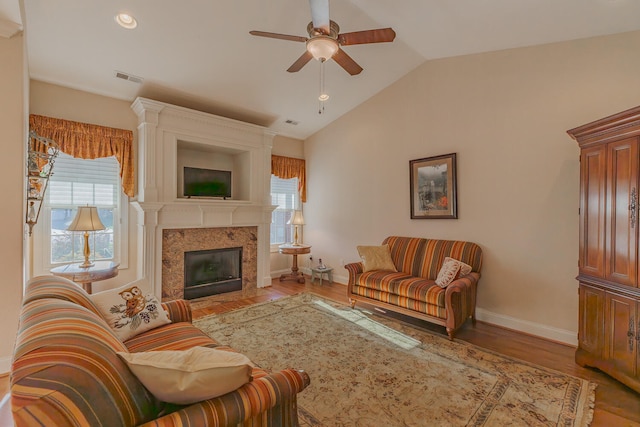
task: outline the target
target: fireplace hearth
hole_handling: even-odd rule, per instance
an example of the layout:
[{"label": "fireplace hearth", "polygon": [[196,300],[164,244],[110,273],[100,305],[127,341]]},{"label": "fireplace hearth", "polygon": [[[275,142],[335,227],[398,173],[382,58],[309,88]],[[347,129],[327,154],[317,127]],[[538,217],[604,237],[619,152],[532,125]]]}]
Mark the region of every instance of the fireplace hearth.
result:
[{"label": "fireplace hearth", "polygon": [[202,250],[184,252],[184,299],[192,299],[242,290],[242,247]]}]

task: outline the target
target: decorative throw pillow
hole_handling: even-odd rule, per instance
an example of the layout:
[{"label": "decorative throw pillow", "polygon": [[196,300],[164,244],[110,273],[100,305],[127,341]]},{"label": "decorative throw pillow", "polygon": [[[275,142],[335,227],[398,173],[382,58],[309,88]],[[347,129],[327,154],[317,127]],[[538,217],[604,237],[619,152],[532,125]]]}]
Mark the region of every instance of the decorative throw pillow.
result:
[{"label": "decorative throw pillow", "polygon": [[452,281],[459,277],[464,276],[468,274],[472,271],[472,267],[467,264],[449,257],[445,257],[443,264],[440,270],[436,279],[436,284],[442,288],[446,288]]},{"label": "decorative throw pillow", "polygon": [[90,295],[91,299],[98,308],[103,317],[121,341],[125,341],[143,332],[171,322],[167,314],[156,297],[151,293],[144,295],[140,287],[129,284],[118,288],[105,291]]},{"label": "decorative throw pillow", "polygon": [[243,354],[204,347],[194,347],[186,351],[154,351],[135,353],[117,353],[127,364],[133,373],[152,394],[161,401],[184,405],[198,402],[222,395],[237,389],[251,380],[252,362]]},{"label": "decorative throw pillow", "polygon": [[373,270],[384,270],[396,272],[397,270],[392,260],[390,250],[388,245],[383,245],[379,246],[356,246],[363,263],[363,271],[365,272]]}]

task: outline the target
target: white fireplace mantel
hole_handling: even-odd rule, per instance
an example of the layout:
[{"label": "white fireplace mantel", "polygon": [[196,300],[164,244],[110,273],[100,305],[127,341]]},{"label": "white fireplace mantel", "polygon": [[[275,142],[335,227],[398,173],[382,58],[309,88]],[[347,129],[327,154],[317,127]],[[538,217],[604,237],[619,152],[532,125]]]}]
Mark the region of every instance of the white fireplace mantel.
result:
[{"label": "white fireplace mantel", "polygon": [[[258,232],[257,268],[258,288],[271,284],[269,257],[269,238],[272,207],[270,197],[271,149],[275,133],[262,127],[143,98],[137,98],[131,106],[138,117],[138,199],[131,202],[138,212],[138,279],[149,286],[160,299],[162,291],[162,231],[169,228],[204,228],[238,226],[257,226]],[[190,199],[182,197],[180,185],[182,166],[233,170],[232,199]]]}]

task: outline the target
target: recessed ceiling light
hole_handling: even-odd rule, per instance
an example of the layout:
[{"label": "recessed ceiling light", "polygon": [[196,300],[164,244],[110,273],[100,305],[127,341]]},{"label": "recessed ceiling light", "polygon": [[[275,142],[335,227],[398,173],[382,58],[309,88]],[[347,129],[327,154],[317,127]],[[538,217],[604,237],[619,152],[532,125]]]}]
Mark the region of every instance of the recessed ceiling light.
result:
[{"label": "recessed ceiling light", "polygon": [[323,102],[328,100],[329,99],[329,95],[325,93],[323,93],[318,97],[319,101],[321,101]]},{"label": "recessed ceiling light", "polygon": [[137,22],[135,18],[131,15],[127,13],[121,12],[122,13],[119,13],[115,16],[115,20],[118,24],[124,28],[129,29],[133,29],[137,27]]}]

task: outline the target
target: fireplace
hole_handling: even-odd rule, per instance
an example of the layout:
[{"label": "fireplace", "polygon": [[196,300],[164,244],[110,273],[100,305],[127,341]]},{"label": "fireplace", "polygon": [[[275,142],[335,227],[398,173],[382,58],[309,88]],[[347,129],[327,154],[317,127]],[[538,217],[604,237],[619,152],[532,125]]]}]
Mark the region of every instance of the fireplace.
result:
[{"label": "fireplace", "polygon": [[242,290],[242,247],[203,250],[184,252],[184,299],[191,299],[224,293]]},{"label": "fireplace", "polygon": [[[200,298],[206,289],[212,289],[216,286],[206,287],[201,285],[211,284],[216,285],[222,293],[230,292],[229,288],[240,291],[250,291],[257,288],[257,227],[248,226],[246,227],[226,227],[204,228],[164,229],[162,235],[162,300],[167,301],[184,298]],[[236,251],[235,255],[230,255],[239,265],[230,272],[213,274],[218,267],[212,263],[221,263],[218,258],[221,250],[232,250]],[[187,258],[190,253],[189,258],[195,255],[195,263],[205,270],[196,274],[188,273]],[[225,282],[229,275],[239,278],[237,282]],[[224,298],[225,294],[211,293],[210,298]],[[232,283],[239,287],[233,288]],[[190,287],[187,282],[193,282]],[[189,297],[189,293],[196,294]],[[205,278],[205,273],[210,276]]]},{"label": "fireplace", "polygon": [[[242,246],[242,292],[252,292],[271,283],[269,235],[272,207],[269,191],[271,149],[275,132],[262,127],[144,98],[137,98],[132,107],[138,118],[138,189],[137,200],[130,202],[137,212],[138,237],[137,281],[151,288],[154,294],[164,302],[184,298],[184,252]],[[188,199],[181,197],[183,167],[226,169],[233,171],[232,198],[225,200],[203,199]],[[228,295],[222,294],[209,297],[223,299]]]}]

